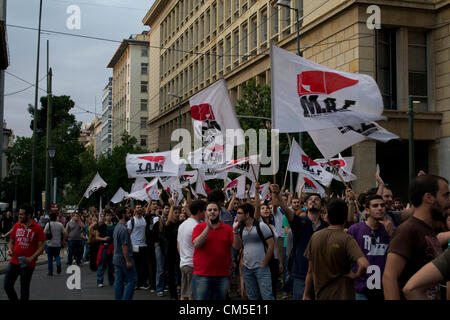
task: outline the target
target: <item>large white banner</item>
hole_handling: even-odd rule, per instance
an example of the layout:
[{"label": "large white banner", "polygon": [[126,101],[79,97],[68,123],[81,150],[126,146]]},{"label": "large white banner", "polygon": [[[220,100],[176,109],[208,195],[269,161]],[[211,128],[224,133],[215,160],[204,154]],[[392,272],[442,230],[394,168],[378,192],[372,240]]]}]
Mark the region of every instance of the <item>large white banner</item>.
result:
[{"label": "large white banner", "polygon": [[88,198],[95,192],[101,188],[103,188],[107,186],[107,183],[103,180],[99,174],[100,173],[97,173],[90,184],[86,190],[84,194],[84,197]]},{"label": "large white banner", "polygon": [[316,181],[311,176],[307,175],[300,174],[298,178],[296,189],[296,192],[298,192],[302,184],[303,183],[304,183],[304,187],[302,191],[304,193],[317,193],[321,195],[321,197],[326,197],[326,192],[324,188]]},{"label": "large white banner", "polygon": [[278,47],[271,45],[271,60],[272,128],[277,129],[281,132],[299,132],[332,128],[385,119],[381,116],[383,109],[383,103],[380,91],[374,79],[367,75],[345,72],[323,66],[296,55]]},{"label": "large white banner", "polygon": [[197,169],[201,169],[221,166],[226,164],[225,156],[222,148],[216,152],[216,149],[210,149],[206,147],[202,147],[189,153],[188,157],[188,161],[192,168]]},{"label": "large white banner", "polygon": [[305,153],[293,138],[291,147],[290,154],[287,167],[288,171],[297,172],[301,174],[307,175],[311,176],[322,184],[328,187],[333,179],[333,175],[325,170],[320,164],[314,161]]},{"label": "large white banner", "polygon": [[325,158],[329,159],[351,146],[367,139],[372,139],[383,142],[386,142],[392,139],[399,139],[399,137],[391,133],[383,128],[375,122],[371,122],[369,123],[360,123],[355,125],[351,125],[341,127],[322,130],[316,130],[308,132],[314,142],[319,150]]},{"label": "large white banner", "polygon": [[[190,111],[194,131],[196,138],[202,141],[202,146],[209,150],[223,155],[226,151],[226,146],[240,145],[245,143],[244,135],[231,102],[226,85],[225,80],[221,79],[190,98]],[[227,130],[233,130],[237,135],[227,134]],[[231,158],[231,154],[227,157]]]},{"label": "large white banner", "polygon": [[199,169],[198,171],[198,175],[202,177],[200,178],[204,181],[215,179],[220,179],[225,180],[227,177],[227,171],[218,171],[218,169],[212,168],[208,168],[206,169]]},{"label": "large white banner", "polygon": [[144,177],[169,176],[177,176],[179,171],[179,165],[181,164],[179,155],[181,150],[177,149],[175,150],[157,153],[139,154],[127,154],[126,161],[126,166],[129,178]]},{"label": "large white banner", "polygon": [[125,191],[120,187],[114,195],[110,201],[110,202],[114,203],[118,203],[122,201],[129,196],[129,193]]},{"label": "large white banner", "polygon": [[[332,174],[335,180],[341,181],[340,175],[345,182],[354,181],[358,177],[351,172],[353,165],[354,157],[341,157],[339,153],[339,158],[334,158],[329,160],[331,164],[329,164],[327,159],[315,159],[314,162],[318,163],[328,172]],[[337,170],[339,174],[336,173],[333,167]]]}]

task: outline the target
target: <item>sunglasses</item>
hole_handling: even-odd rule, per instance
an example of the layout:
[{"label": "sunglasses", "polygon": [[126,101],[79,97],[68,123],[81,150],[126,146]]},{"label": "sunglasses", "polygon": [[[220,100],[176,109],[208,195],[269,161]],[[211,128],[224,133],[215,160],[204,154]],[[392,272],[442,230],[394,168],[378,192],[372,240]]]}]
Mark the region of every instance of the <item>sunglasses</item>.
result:
[{"label": "sunglasses", "polygon": [[371,230],[370,236],[371,238],[371,245],[376,245],[376,235],[374,230]]}]

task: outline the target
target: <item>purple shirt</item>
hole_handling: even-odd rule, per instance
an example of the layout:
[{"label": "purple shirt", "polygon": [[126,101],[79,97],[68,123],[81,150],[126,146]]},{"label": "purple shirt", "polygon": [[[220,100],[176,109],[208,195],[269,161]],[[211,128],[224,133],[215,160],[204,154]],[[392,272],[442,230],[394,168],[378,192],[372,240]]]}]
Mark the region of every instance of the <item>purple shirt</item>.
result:
[{"label": "purple shirt", "polygon": [[[380,269],[379,278],[376,274],[377,279],[371,279],[370,283],[379,283],[381,289],[381,281],[385,266],[390,239],[389,236],[383,225],[375,231],[376,244],[372,245],[371,229],[364,221],[355,224],[350,227],[347,232],[354,237],[365,255],[371,266],[377,265]],[[378,272],[368,269],[368,273],[364,276],[354,281],[355,291],[359,293],[367,289],[367,279],[373,276]],[[356,265],[354,269],[356,272]]]}]

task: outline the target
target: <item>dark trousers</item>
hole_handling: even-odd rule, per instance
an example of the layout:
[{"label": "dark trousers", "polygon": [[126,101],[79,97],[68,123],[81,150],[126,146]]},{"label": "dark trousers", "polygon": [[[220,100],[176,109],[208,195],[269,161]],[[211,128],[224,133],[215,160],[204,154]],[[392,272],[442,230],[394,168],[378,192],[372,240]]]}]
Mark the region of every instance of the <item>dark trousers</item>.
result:
[{"label": "dark trousers", "polygon": [[148,247],[149,263],[149,284],[151,288],[155,289],[156,287],[156,275],[157,271],[156,258],[154,247],[154,243],[150,243]]},{"label": "dark trousers", "polygon": [[175,247],[175,251],[172,247],[172,249],[168,249],[166,258],[167,264],[168,277],[169,291],[171,298],[173,298],[178,299],[177,288],[177,283],[181,283],[180,278],[181,273],[180,270],[180,258],[177,250]]},{"label": "dark trousers", "polygon": [[83,247],[83,241],[81,240],[69,240],[68,243],[68,260],[66,264],[71,265],[74,258],[75,258],[77,265],[81,265],[82,261]]},{"label": "dark trousers", "polygon": [[93,271],[97,271],[98,269],[97,263],[96,263],[99,246],[100,245],[96,242],[92,243],[90,243],[89,250],[89,262],[90,270]]},{"label": "dark trousers", "polygon": [[27,267],[29,266],[23,268],[19,265],[14,265],[16,264],[9,263],[5,274],[4,283],[4,289],[8,297],[12,301],[17,301],[19,300],[16,292],[14,288],[15,282],[20,275],[20,281],[21,301],[28,301],[29,299],[30,286],[33,272],[35,267]]},{"label": "dark trousers", "polygon": [[137,287],[140,287],[146,284],[149,277],[149,266],[150,262],[148,250],[148,247],[139,247],[139,252],[134,252],[133,254],[133,258],[135,262],[137,273]]}]

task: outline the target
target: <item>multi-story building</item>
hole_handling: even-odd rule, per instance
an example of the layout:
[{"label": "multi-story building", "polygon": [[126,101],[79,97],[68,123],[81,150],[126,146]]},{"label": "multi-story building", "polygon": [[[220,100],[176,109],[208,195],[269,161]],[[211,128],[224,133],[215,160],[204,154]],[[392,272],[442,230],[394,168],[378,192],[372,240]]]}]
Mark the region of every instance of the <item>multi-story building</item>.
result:
[{"label": "multi-story building", "polygon": [[95,158],[97,158],[101,155],[102,143],[102,139],[101,141],[102,135],[102,119],[96,117],[94,120],[93,145]]},{"label": "multi-story building", "polygon": [[[322,65],[345,71],[368,74],[377,81],[384,100],[386,121],[380,121],[381,125],[402,139],[385,143],[380,143],[370,140],[355,145],[346,152],[355,155],[354,173],[359,177],[354,186],[358,192],[375,186],[375,165],[380,164],[382,178],[391,185],[395,193],[406,197],[408,178],[408,97],[413,96],[415,115],[415,155],[416,169],[450,178],[450,68],[450,29],[449,24],[450,2],[437,0],[398,1],[328,0],[289,0],[284,2],[301,11],[300,45],[303,56]],[[225,78],[233,103],[240,97],[242,87],[249,79],[256,78],[259,84],[270,84],[270,65],[269,46],[271,42],[292,52],[297,53],[296,11],[276,5],[277,0],[156,0],[142,21],[150,27],[150,68],[155,71],[150,75],[149,108],[150,149],[166,150],[170,148],[170,134],[178,125],[179,102],[181,102],[181,126],[192,129],[189,113],[188,98],[218,79]],[[380,28],[368,28],[368,18],[374,15],[366,12],[371,4],[380,9]],[[178,102],[169,92],[181,97]]]},{"label": "multi-story building", "polygon": [[112,148],[121,144],[121,138],[124,132],[126,132],[137,139],[139,145],[144,148],[148,148],[148,131],[147,127],[148,115],[148,98],[149,76],[149,41],[148,32],[146,30],[141,34],[132,36],[128,39],[124,39],[109,63],[107,68],[113,68],[112,95]]},{"label": "multi-story building", "polygon": [[101,136],[100,138],[101,142],[99,143],[100,147],[99,155],[104,154],[111,153],[112,149],[112,89],[112,77],[110,77],[108,83],[105,87],[103,91],[102,104],[102,115],[101,122],[102,126],[101,131]]},{"label": "multi-story building", "polygon": [[90,146],[92,146],[94,151],[94,156],[95,154],[95,135],[94,133],[95,129],[95,125],[97,121],[97,116],[93,121],[86,123],[82,124],[81,129],[80,135],[78,139],[78,141],[81,145],[87,149]]}]

